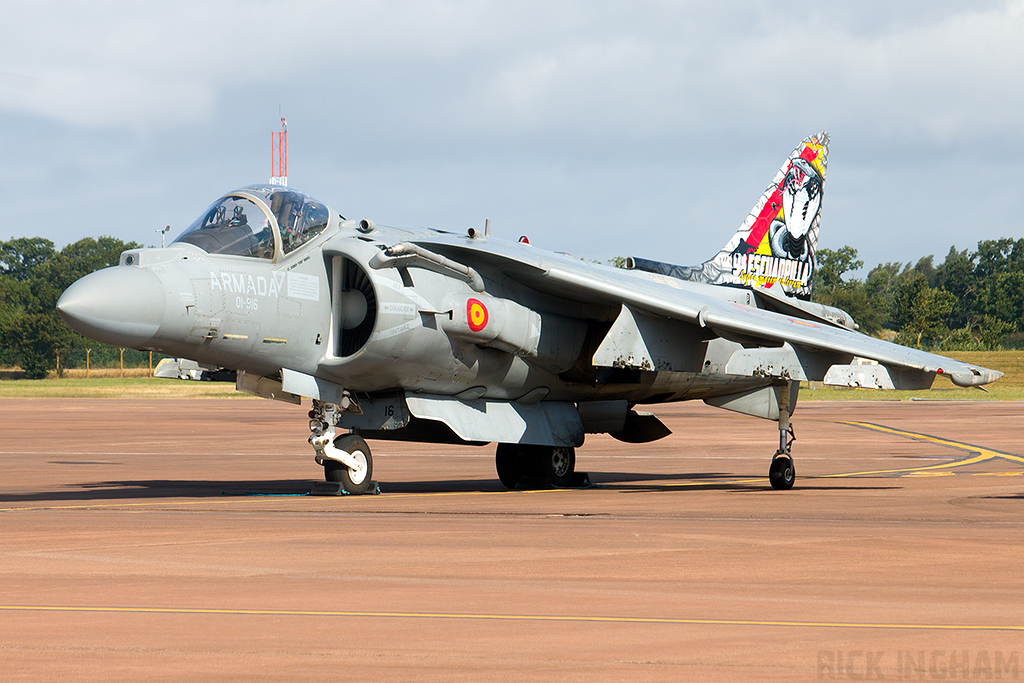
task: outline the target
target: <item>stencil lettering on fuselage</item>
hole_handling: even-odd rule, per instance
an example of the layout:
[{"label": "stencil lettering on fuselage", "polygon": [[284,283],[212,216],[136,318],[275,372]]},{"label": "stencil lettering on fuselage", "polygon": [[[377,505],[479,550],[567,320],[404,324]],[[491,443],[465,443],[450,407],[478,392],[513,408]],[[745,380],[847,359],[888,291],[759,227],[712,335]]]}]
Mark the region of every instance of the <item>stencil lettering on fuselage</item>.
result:
[{"label": "stencil lettering on fuselage", "polygon": [[237,272],[225,272],[217,273],[210,271],[210,285],[211,291],[215,289],[220,290],[225,293],[230,293],[249,296],[259,296],[280,297],[286,276],[282,273],[273,273],[270,278],[260,275],[255,276]]}]

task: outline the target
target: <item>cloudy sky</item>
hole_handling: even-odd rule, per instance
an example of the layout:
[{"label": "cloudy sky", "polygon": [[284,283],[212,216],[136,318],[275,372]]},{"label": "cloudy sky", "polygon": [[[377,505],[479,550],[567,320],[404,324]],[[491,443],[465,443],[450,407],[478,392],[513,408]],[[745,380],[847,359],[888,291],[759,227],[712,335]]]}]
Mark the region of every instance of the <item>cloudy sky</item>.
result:
[{"label": "cloudy sky", "polygon": [[159,245],[158,229],[169,224],[175,236],[218,196],[235,187],[269,179],[271,135],[283,114],[289,123],[289,183],[349,216],[394,225],[465,229],[491,219],[495,233],[593,259],[635,254],[690,265],[721,248],[799,140],[823,128],[832,135],[820,247],[854,246],[868,264],[945,256],[950,246],[973,248],[980,239],[1024,236],[1024,0],[803,2],[543,0],[404,0],[83,2],[38,1],[7,5],[0,29],[0,239],[43,235],[60,246],[84,237],[106,235]]}]

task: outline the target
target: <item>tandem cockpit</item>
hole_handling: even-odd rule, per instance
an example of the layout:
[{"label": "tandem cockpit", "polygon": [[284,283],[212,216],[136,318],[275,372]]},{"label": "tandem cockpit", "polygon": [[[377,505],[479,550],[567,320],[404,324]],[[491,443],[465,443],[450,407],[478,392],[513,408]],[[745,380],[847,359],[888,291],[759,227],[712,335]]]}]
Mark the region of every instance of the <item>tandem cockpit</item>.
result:
[{"label": "tandem cockpit", "polygon": [[251,185],[231,192],[216,201],[174,241],[191,244],[211,254],[230,255],[260,258],[275,261],[294,251],[325,231],[330,223],[330,211],[324,204],[304,193],[278,185]]}]

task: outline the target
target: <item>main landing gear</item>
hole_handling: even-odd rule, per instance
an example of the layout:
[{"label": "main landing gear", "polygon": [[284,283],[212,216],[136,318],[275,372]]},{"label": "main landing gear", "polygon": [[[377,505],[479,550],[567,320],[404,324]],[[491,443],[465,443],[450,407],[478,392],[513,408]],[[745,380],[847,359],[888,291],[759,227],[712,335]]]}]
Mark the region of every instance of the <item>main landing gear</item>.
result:
[{"label": "main landing gear", "polygon": [[521,484],[526,486],[539,484],[565,488],[572,486],[575,472],[575,450],[571,447],[559,447],[501,443],[496,448],[496,467],[499,479],[506,488],[513,489],[518,488]]},{"label": "main landing gear", "polygon": [[796,437],[790,422],[790,385],[787,383],[778,390],[780,446],[773,457],[769,472],[769,480],[773,489],[780,490],[791,490],[795,482],[795,469],[791,453],[791,446]]},{"label": "main landing gear", "polygon": [[338,483],[342,493],[355,494],[367,493],[374,484],[372,480],[372,459],[369,447],[363,438],[354,434],[337,435],[336,421],[337,415],[335,405],[314,401],[313,409],[310,413],[310,426],[311,434],[309,441],[316,451],[315,460],[324,467],[325,480],[330,483]]}]

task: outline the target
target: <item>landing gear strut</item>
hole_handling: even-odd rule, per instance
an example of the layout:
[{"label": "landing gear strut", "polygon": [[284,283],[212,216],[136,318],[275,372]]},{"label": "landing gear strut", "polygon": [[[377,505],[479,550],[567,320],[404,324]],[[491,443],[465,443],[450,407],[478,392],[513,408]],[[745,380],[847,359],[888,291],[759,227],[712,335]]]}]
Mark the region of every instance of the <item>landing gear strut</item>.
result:
[{"label": "landing gear strut", "polygon": [[779,431],[780,445],[773,457],[769,472],[769,480],[773,489],[780,490],[788,490],[792,488],[795,482],[795,469],[791,453],[791,447],[795,437],[794,431],[790,423],[790,408],[791,382],[779,387],[778,395],[779,411]]},{"label": "landing gear strut", "polygon": [[310,413],[310,433],[309,442],[316,450],[315,461],[323,466],[326,481],[340,484],[345,493],[356,494],[366,493],[372,485],[372,457],[368,446],[363,438],[354,434],[346,434],[338,435],[336,426],[338,413],[335,405],[314,400],[313,409]]},{"label": "landing gear strut", "polygon": [[573,447],[543,446],[501,443],[496,448],[496,468],[499,479],[506,488],[515,489],[522,483],[526,484],[535,483],[547,484],[558,487],[568,487],[572,485],[575,472],[575,451]]}]

